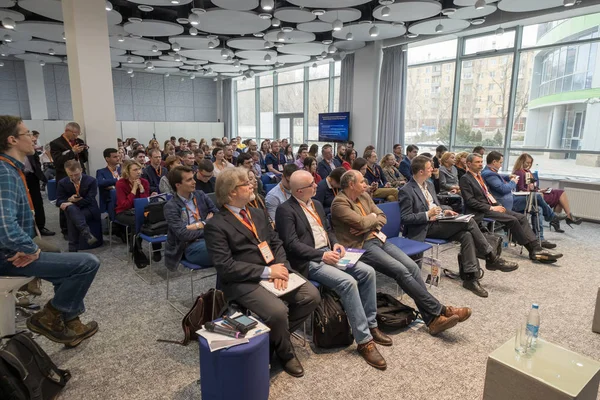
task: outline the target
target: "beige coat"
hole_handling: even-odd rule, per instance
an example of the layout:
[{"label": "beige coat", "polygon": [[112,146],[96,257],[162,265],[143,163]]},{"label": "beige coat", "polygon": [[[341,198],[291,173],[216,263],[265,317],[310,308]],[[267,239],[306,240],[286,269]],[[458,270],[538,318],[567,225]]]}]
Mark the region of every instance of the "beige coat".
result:
[{"label": "beige coat", "polygon": [[[348,248],[362,248],[364,242],[372,231],[381,229],[385,224],[387,220],[385,215],[375,204],[368,194],[364,193],[357,199],[360,203],[368,216],[363,216],[358,205],[345,195],[341,190],[334,200],[331,206],[331,214],[332,224],[339,243]],[[352,228],[361,232],[357,235],[354,235],[349,232]],[[372,212],[376,216],[370,215]]]}]

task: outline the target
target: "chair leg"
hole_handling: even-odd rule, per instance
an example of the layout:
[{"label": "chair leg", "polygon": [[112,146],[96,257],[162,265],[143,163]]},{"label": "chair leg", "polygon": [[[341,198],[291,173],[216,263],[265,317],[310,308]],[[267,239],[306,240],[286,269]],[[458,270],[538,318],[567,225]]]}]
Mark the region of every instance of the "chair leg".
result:
[{"label": "chair leg", "polygon": [[191,299],[193,305],[194,299],[194,295],[193,278],[193,270],[190,270],[190,276],[191,294]]},{"label": "chair leg", "polygon": [[109,217],[108,223],[109,233],[109,249],[112,250],[112,222]]}]

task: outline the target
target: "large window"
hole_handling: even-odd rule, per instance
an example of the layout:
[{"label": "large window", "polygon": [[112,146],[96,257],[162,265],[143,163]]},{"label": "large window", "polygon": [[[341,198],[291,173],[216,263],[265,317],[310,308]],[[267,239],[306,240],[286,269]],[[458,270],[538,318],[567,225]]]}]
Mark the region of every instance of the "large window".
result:
[{"label": "large window", "polygon": [[[237,116],[236,135],[255,138],[259,140],[270,138],[291,138],[295,148],[302,143],[312,143],[318,139],[318,114],[339,110],[339,86],[341,62],[329,62],[311,66],[303,66],[274,74],[271,70],[246,79],[240,78],[236,80],[235,112]],[[285,123],[277,124],[278,118],[285,117],[285,114],[295,114],[293,133]],[[299,118],[298,114],[302,114],[303,118]],[[257,111],[254,103],[258,104]]]}]

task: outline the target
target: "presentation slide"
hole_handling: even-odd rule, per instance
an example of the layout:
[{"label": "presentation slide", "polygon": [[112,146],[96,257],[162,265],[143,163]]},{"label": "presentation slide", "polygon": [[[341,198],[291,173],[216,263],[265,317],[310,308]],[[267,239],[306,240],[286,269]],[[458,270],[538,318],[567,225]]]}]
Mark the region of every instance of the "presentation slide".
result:
[{"label": "presentation slide", "polygon": [[319,114],[319,141],[324,142],[345,142],[349,140],[349,120],[350,112],[339,112],[337,113],[323,113]]}]

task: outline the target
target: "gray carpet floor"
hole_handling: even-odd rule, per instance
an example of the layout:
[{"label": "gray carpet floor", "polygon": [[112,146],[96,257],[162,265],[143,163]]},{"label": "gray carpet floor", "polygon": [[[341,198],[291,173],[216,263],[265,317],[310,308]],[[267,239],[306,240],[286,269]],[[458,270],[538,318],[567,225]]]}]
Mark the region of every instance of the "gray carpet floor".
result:
[{"label": "gray carpet floor", "polygon": [[[597,257],[600,225],[585,223],[562,234],[547,232],[546,238],[555,242],[565,255],[559,263],[551,265],[535,264],[519,253],[519,248],[511,247],[505,251],[506,258],[520,263],[520,269],[512,273],[487,272],[481,282],[491,294],[487,300],[477,297],[450,279],[442,279],[440,286],[430,290],[443,304],[472,307],[473,315],[469,320],[437,337],[430,336],[425,329],[406,330],[393,334],[394,346],[379,347],[388,364],[387,371],[379,371],[368,366],[356,352],[356,344],[342,350],[324,351],[295,341],[296,351],[307,373],[300,379],[290,377],[275,363],[271,372],[271,399],[419,399],[478,399],[482,397],[487,355],[514,335],[518,323],[524,320],[532,302],[540,303],[541,317],[540,337],[600,361],[600,335],[590,331],[595,301],[600,281]],[[119,243],[110,250],[107,242],[103,247],[90,251],[100,258],[102,265],[86,299],[87,312],[82,320],[95,319],[101,327],[98,333],[75,349],[67,349],[42,337],[37,340],[61,368],[69,368],[73,376],[60,398],[64,400],[123,399],[200,399],[198,345],[193,343],[187,347],[157,342],[157,338],[178,339],[182,337],[180,315],[165,301],[166,285],[163,264],[158,268],[157,283],[149,286],[135,274],[133,265],[125,261],[125,245]],[[190,281],[183,276],[175,280],[172,293],[190,302]],[[47,202],[48,228],[59,232],[57,208]],[[457,248],[453,248],[440,255],[443,266],[456,267]],[[395,294],[395,282],[378,274],[378,289]],[[197,295],[215,285],[212,277],[194,283],[194,290]],[[44,294],[33,301],[43,305],[52,295],[52,286],[43,282]],[[58,235],[49,239],[66,251],[66,242]],[[403,301],[411,303],[405,295]]]}]

